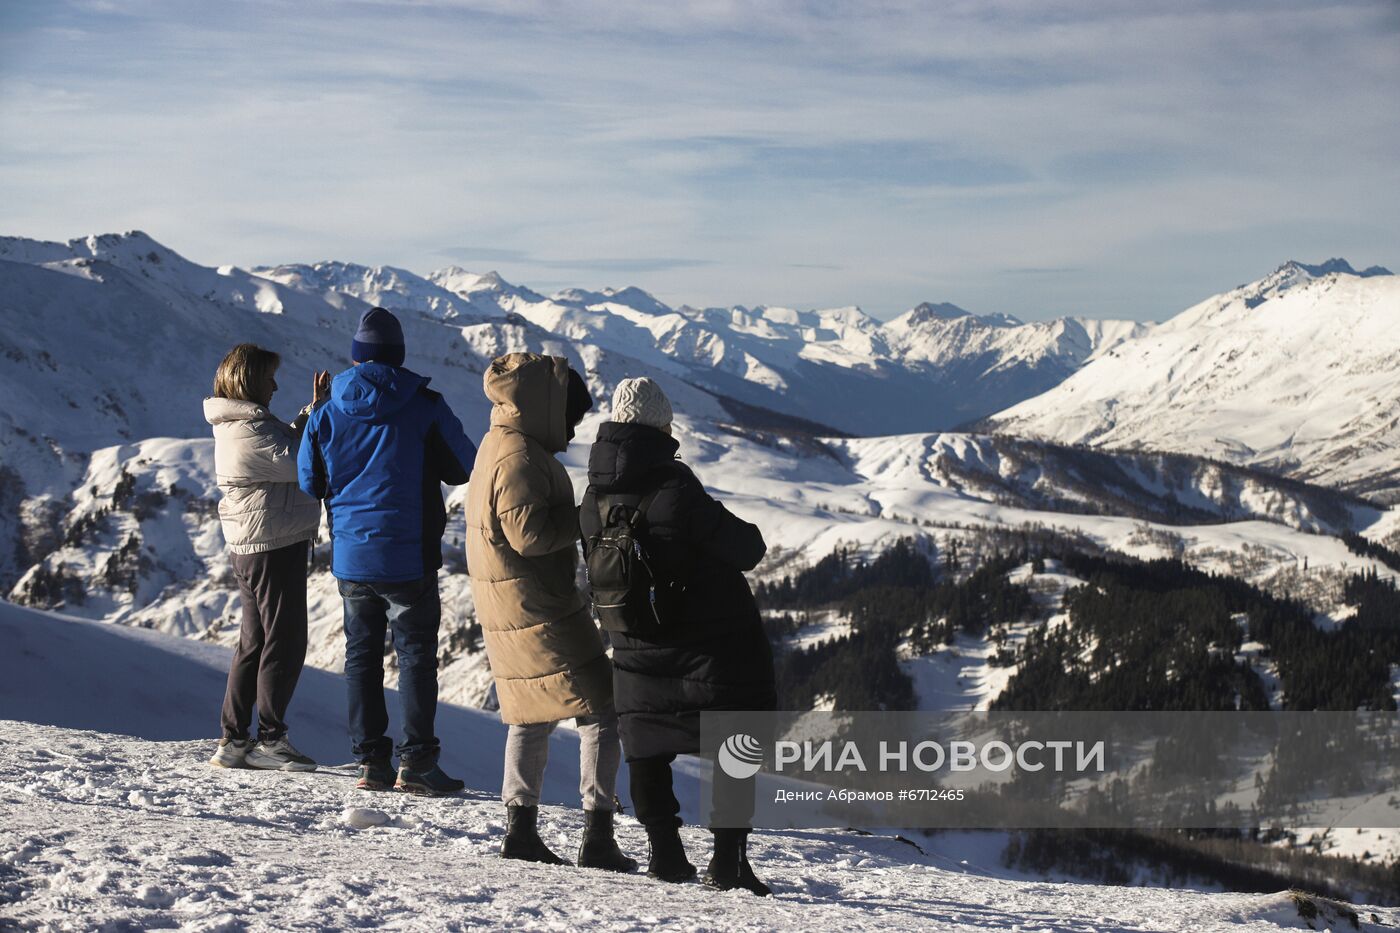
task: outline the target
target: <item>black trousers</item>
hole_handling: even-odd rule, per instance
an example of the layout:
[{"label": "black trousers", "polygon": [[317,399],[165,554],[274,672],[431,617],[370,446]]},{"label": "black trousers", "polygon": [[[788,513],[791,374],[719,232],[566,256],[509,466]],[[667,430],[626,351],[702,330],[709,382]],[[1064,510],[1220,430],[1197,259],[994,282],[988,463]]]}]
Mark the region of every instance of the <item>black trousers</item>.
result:
[{"label": "black trousers", "polygon": [[248,739],[254,705],[258,713],[258,739],[267,741],[282,737],[287,731],[285,715],[303,667],[307,648],[307,574],[308,542],[303,541],[271,551],[248,555],[231,555],[231,564],[239,586],[242,614],[239,642],[230,668],[221,716],[223,735],[235,739]]},{"label": "black trousers", "polygon": [[[680,826],[680,806],[673,789],[672,763],[677,756],[670,754],[629,760],[630,790],[638,821],[649,829]],[[709,822],[711,827],[744,828],[751,826],[755,804],[756,778],[736,780],[725,775],[716,768],[712,786],[712,809]]]}]

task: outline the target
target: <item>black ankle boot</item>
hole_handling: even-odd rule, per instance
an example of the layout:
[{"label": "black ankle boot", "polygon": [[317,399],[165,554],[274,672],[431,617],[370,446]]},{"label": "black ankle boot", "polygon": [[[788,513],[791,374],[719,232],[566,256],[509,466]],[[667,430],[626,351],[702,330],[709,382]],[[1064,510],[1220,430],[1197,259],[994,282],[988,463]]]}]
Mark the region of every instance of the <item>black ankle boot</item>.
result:
[{"label": "black ankle boot", "polygon": [[714,838],[714,852],[701,881],[708,886],[724,891],[741,888],[760,896],[768,896],[772,893],[770,888],[756,877],[747,859],[746,850],[749,831],[737,829],[713,829],[712,833]]},{"label": "black ankle boot", "polygon": [[622,853],[616,843],[614,833],[613,810],[587,810],[585,814],[584,831],[576,862],[579,867],[596,868],[626,873],[637,870],[638,863]]},{"label": "black ankle boot", "polygon": [[529,861],[552,865],[566,865],[571,864],[550,850],[540,837],[537,828],[538,806],[508,805],[508,830],[502,844],[501,857]]},{"label": "black ankle boot", "polygon": [[672,883],[688,881],[696,876],[697,870],[688,860],[676,825],[646,826],[649,842],[649,860],[646,874],[651,877]]}]

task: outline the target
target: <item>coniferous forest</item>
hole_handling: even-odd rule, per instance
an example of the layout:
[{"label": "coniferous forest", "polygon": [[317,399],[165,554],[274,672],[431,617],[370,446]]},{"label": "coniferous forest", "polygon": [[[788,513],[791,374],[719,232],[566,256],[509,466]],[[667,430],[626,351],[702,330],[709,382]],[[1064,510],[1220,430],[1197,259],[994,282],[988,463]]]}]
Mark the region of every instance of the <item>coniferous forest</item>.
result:
[{"label": "coniferous forest", "polygon": [[[1046,537],[990,551],[970,570],[960,565],[956,551],[932,560],[926,544],[907,537],[868,561],[850,549],[838,549],[810,567],[755,588],[778,653],[780,692],[784,708],[805,710],[816,696],[833,696],[836,709],[909,709],[917,702],[908,678],[900,673],[896,650],[905,642],[914,655],[935,652],[961,632],[977,636],[1032,617],[1035,603],[1029,586],[1007,580],[1011,569],[1030,563],[1033,571],[1051,561],[1086,584],[1066,592],[1063,604],[1072,624],[1031,630],[1018,648],[1000,659],[1017,669],[992,708],[1020,710],[1192,710],[1269,709],[1269,701],[1257,671],[1235,657],[1244,642],[1258,642],[1279,672],[1285,710],[1394,710],[1389,666],[1400,663],[1400,590],[1373,570],[1355,573],[1345,584],[1345,600],[1355,613],[1336,628],[1319,627],[1311,607],[1271,594],[1239,578],[1208,573],[1175,559],[1141,561],[1115,555],[1085,553],[1072,543]],[[788,651],[787,641],[814,612],[835,610],[850,621],[850,633]]]},{"label": "coniferous forest", "polygon": [[[1009,626],[1038,621],[1033,581],[1048,567],[1083,582],[1065,591],[1058,610],[1068,616],[1067,625],[1027,625],[1024,638],[997,650],[991,661],[1015,669],[990,708],[1010,710],[1395,710],[1391,668],[1400,662],[1400,589],[1372,568],[1351,574],[1341,592],[1351,614],[1338,624],[1319,624],[1315,607],[1270,593],[1238,577],[1208,573],[1178,559],[1138,560],[1084,546],[1085,542],[1041,530],[969,540],[952,539],[940,550],[927,539],[905,538],[871,558],[841,547],[808,568],[755,587],[776,656],[781,709],[811,709],[818,700],[837,710],[916,709],[920,700],[899,658],[940,652],[962,633],[999,642]],[[1041,871],[1060,869],[1121,881],[1139,871],[1180,880],[1200,879],[1238,890],[1274,890],[1291,886],[1329,895],[1353,885],[1389,898],[1400,896],[1400,864],[1327,857],[1294,839],[1294,846],[1262,845],[1291,838],[1287,830],[1248,832],[1030,831],[1012,835],[1004,856],[1006,863]],[[833,612],[849,624],[841,634],[794,647],[794,635]],[[1357,554],[1400,569],[1400,552],[1359,539],[1346,542]],[[1255,658],[1271,665],[1278,682],[1274,700],[1258,669],[1241,651],[1248,643]]]}]

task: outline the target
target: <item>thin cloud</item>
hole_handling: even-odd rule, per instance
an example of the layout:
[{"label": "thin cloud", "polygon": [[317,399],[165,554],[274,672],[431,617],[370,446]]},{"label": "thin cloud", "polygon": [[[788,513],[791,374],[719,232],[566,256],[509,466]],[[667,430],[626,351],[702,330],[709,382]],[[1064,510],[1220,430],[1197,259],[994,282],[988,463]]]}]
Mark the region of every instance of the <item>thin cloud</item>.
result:
[{"label": "thin cloud", "polygon": [[663,272],[682,269],[700,268],[717,265],[714,260],[695,258],[669,257],[638,257],[636,258],[609,258],[566,260],[535,260],[532,264],[551,269],[576,269],[582,271],[637,273],[644,272]]},{"label": "thin cloud", "polygon": [[[227,7],[135,0],[119,4],[10,4],[0,16],[0,196],[9,233],[57,238],[140,226],[189,256],[248,265],[316,255],[429,270],[443,261],[500,265],[515,280],[627,276],[641,287],[704,305],[858,305],[887,316],[929,299],[1034,318],[1060,312],[1161,318],[1290,257],[1365,256],[1392,266],[1399,255],[1400,125],[1381,119],[1400,80],[1394,2],[1049,1],[965,0],[943,4],[651,4],[627,0],[371,3],[250,1]],[[790,263],[792,256],[839,257],[839,263]]]},{"label": "thin cloud", "polygon": [[478,247],[452,247],[437,250],[437,254],[465,262],[509,262],[526,269],[533,268],[553,270],[577,270],[581,272],[659,272],[716,265],[715,261],[701,258],[659,257],[553,259],[537,257],[521,250]]},{"label": "thin cloud", "polygon": [[520,250],[485,247],[450,247],[437,250],[437,254],[460,261],[470,262],[477,261],[493,262],[497,261],[520,262],[527,262],[530,258],[526,252]]}]

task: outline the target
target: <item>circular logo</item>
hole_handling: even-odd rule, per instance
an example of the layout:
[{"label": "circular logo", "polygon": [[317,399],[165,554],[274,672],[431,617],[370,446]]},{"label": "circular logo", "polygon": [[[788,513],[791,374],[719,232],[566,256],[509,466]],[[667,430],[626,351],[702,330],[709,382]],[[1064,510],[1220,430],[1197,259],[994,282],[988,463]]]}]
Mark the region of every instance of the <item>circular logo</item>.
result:
[{"label": "circular logo", "polygon": [[732,735],[722,744],[717,756],[719,764],[724,773],[733,779],[741,780],[753,777],[761,769],[763,757],[763,749],[758,740],[747,734],[740,733]]}]

